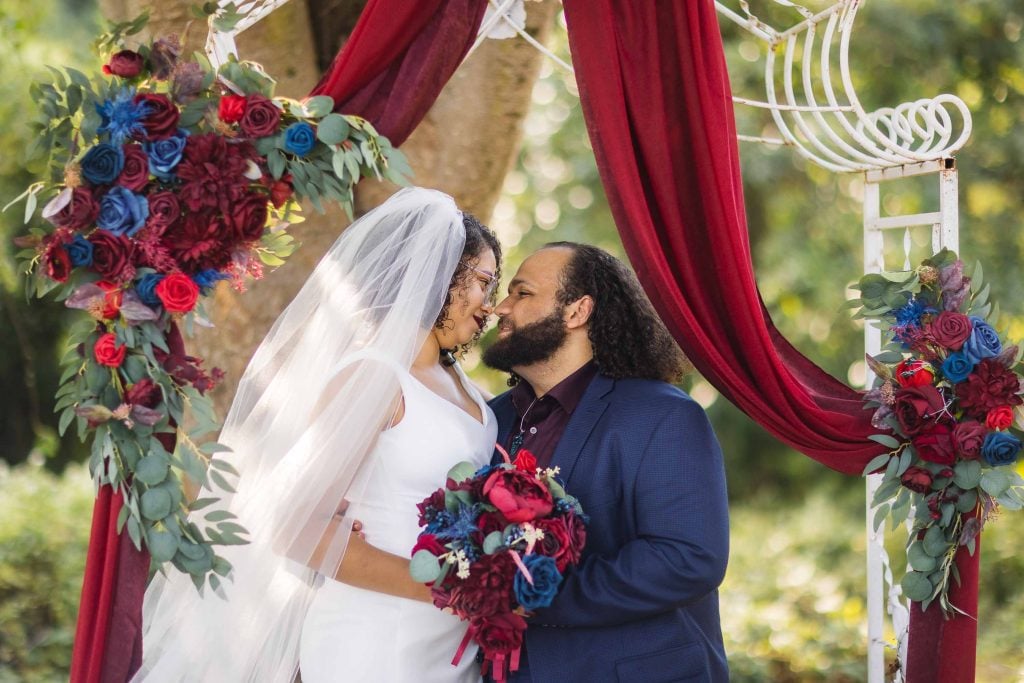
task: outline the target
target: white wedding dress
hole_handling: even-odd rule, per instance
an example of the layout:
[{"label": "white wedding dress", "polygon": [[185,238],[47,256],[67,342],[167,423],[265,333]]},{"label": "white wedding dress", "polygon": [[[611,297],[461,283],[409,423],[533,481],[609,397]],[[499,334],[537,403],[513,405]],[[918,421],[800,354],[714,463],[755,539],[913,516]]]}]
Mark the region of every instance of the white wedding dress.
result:
[{"label": "white wedding dress", "polygon": [[[313,598],[302,628],[300,651],[300,670],[303,683],[440,682],[480,681],[475,644],[467,648],[457,668],[450,663],[467,630],[467,623],[429,604],[358,588],[327,578]],[[490,461],[498,431],[495,416],[459,366],[455,366],[463,385],[481,409],[483,422],[436,394],[403,369],[395,368],[400,377],[405,409],[400,423],[382,433],[368,459],[376,465],[366,469],[366,482],[358,499],[350,500],[349,517],[362,521],[367,542],[382,550],[408,558],[419,533],[417,504],[442,485],[450,468],[462,460],[481,466]]]}]

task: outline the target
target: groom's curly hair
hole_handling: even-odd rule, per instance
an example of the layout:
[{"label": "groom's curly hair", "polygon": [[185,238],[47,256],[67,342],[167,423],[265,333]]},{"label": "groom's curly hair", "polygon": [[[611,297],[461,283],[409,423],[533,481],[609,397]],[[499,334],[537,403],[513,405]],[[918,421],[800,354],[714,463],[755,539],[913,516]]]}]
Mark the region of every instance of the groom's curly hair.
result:
[{"label": "groom's curly hair", "polygon": [[594,308],[588,323],[588,336],[593,350],[595,362],[602,374],[614,378],[644,378],[676,383],[693,368],[655,311],[634,274],[622,262],[598,247],[571,242],[552,242],[543,248],[565,248],[574,252],[562,271],[557,299],[563,306],[588,295],[594,300]]}]

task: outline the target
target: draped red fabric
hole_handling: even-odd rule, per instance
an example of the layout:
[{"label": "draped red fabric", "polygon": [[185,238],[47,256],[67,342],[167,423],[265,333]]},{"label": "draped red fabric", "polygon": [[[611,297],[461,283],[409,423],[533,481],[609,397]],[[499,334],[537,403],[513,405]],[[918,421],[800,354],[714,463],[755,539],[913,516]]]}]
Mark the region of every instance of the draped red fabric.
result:
[{"label": "draped red fabric", "polygon": [[[335,99],[337,111],[364,116],[397,147],[423,118],[472,45],[486,7],[486,0],[370,0],[348,41],[311,95],[330,95]],[[96,501],[77,623],[71,670],[71,683],[120,683],[128,679],[141,663],[141,607],[148,575],[149,555],[136,551],[128,537],[116,533],[116,520],[122,504],[120,495],[103,486]],[[185,354],[180,334],[176,330],[169,340],[172,352]],[[172,442],[164,444],[171,451]]]},{"label": "draped red fabric", "polygon": [[[859,394],[824,372],[786,341],[773,325],[757,290],[748,242],[731,91],[713,0],[662,0],[628,3],[612,0],[564,0],[570,43],[585,118],[609,204],[627,252],[652,303],[698,370],[723,394],[782,441],[835,470],[857,475],[872,457],[884,449],[866,439],[873,431]],[[974,663],[975,640],[969,629],[948,621],[942,630],[926,628],[940,611],[935,605],[912,621],[911,642],[916,652],[938,659],[939,652]],[[965,566],[960,602],[977,605],[977,576]],[[971,681],[965,666],[952,677],[934,678],[911,669],[909,681]]]},{"label": "draped red fabric", "polygon": [[425,115],[472,45],[486,8],[486,0],[370,0],[351,35],[311,95],[328,95],[334,98],[336,111],[365,117],[397,147],[403,142]]}]

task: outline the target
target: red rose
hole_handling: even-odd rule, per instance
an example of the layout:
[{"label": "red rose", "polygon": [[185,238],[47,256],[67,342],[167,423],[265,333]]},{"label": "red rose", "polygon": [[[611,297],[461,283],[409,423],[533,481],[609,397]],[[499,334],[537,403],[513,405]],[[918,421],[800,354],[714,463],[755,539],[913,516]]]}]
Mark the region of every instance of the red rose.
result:
[{"label": "red rose", "polygon": [[97,218],[99,211],[99,205],[88,188],[84,187],[77,187],[72,192],[71,201],[55,215],[49,219],[55,226],[78,230],[91,226]]},{"label": "red rose", "polygon": [[131,265],[131,260],[133,248],[129,239],[120,235],[115,235],[105,230],[97,230],[87,238],[93,245],[93,258],[92,269],[106,279],[121,282],[131,278],[134,274],[134,269]]},{"label": "red rose", "polygon": [[469,577],[464,580],[456,581],[450,591],[449,606],[463,618],[471,618],[496,614],[510,610],[512,605],[512,594],[513,578],[517,569],[508,553],[503,552],[490,555],[483,555],[472,565]]},{"label": "red rose", "polygon": [[943,311],[928,324],[928,332],[935,343],[948,349],[955,351],[960,350],[966,340],[970,337],[972,330],[972,325],[967,315],[951,311]]},{"label": "red rose", "polygon": [[955,446],[950,426],[946,424],[935,424],[920,433],[912,439],[912,443],[919,457],[926,461],[941,464],[950,465],[955,462]]},{"label": "red rose", "polygon": [[94,354],[97,362],[102,365],[113,368],[117,368],[123,363],[127,350],[127,346],[118,346],[116,342],[116,336],[112,333],[105,333],[99,337],[94,346]]},{"label": "red rose", "polygon": [[103,280],[94,283],[106,292],[104,298],[103,307],[100,312],[102,319],[111,320],[118,316],[123,297],[123,292],[117,284]]},{"label": "red rose", "polygon": [[440,543],[435,535],[431,534],[421,534],[418,538],[416,543],[412,549],[410,556],[421,550],[426,550],[435,556],[439,556],[448,552],[444,545]]},{"label": "red rose", "polygon": [[967,415],[981,420],[993,409],[1003,405],[1015,406],[1022,404],[1022,399],[1018,394],[1020,384],[1018,376],[995,359],[987,358],[979,362],[971,374],[962,382],[956,385],[955,392],[959,402],[959,406]]},{"label": "red rose", "polygon": [[989,411],[987,415],[985,424],[989,429],[998,431],[1007,429],[1013,424],[1014,416],[1013,409],[1009,406],[1000,406]]},{"label": "red rose", "polygon": [[233,95],[225,95],[220,101],[218,111],[218,115],[221,120],[226,123],[235,123],[241,120],[246,109],[247,99],[245,96]]},{"label": "red rose", "polygon": [[980,457],[981,449],[988,431],[985,426],[975,421],[964,421],[955,425],[953,431],[953,437],[957,452],[962,459],[975,460]]},{"label": "red rose", "polygon": [[125,78],[134,78],[140,74],[144,66],[144,59],[140,54],[131,50],[123,50],[114,54],[111,58],[109,63],[103,67],[103,72],[108,75],[113,75]]},{"label": "red rose", "polygon": [[127,403],[148,408],[155,408],[159,403],[162,397],[160,387],[147,377],[132,385],[128,389],[125,393],[124,398]]},{"label": "red rose", "polygon": [[925,429],[928,425],[946,417],[944,397],[938,389],[931,385],[922,385],[900,389],[896,394],[893,411],[904,434],[908,436],[912,436]]},{"label": "red rose", "polygon": [[149,209],[149,216],[147,220],[147,226],[151,227],[159,234],[175,223],[181,217],[181,208],[176,194],[170,191],[162,191],[150,194],[147,198]]},{"label": "red rose", "polygon": [[553,506],[553,502],[549,489],[533,476],[517,470],[500,468],[489,476],[483,488],[483,494],[510,522],[517,523],[531,521],[549,514]]},{"label": "red rose", "polygon": [[199,298],[199,288],[191,278],[183,274],[175,273],[167,276],[158,283],[154,289],[155,294],[160,300],[167,311],[174,313],[186,313],[192,310]]},{"label": "red rose", "polygon": [[513,464],[517,470],[523,471],[533,475],[537,467],[537,461],[535,456],[528,450],[523,449],[518,452]]},{"label": "red rose", "polygon": [[140,191],[149,181],[148,157],[140,145],[134,144],[124,144],[123,148],[124,154],[124,165],[121,173],[114,182],[134,192]]},{"label": "red rose", "polygon": [[261,95],[252,95],[247,98],[246,108],[243,115],[239,122],[241,130],[248,137],[256,138],[269,136],[277,132],[281,116],[281,110],[275,105],[273,101]]},{"label": "red rose", "polygon": [[927,469],[916,467],[909,467],[904,473],[901,478],[902,485],[918,493],[927,493],[930,489],[932,481],[932,476]]},{"label": "red rose", "polygon": [[137,95],[134,100],[136,104],[142,103],[146,105],[148,112],[141,122],[146,131],[146,138],[150,140],[168,138],[176,133],[179,119],[179,111],[177,107],[169,98],[162,94],[146,93]]},{"label": "red rose", "polygon": [[70,257],[61,240],[53,239],[43,254],[42,260],[46,274],[50,279],[60,283],[66,282],[72,268]]},{"label": "red rose", "polygon": [[233,233],[240,242],[254,242],[259,240],[263,235],[268,215],[267,197],[254,192],[247,192],[241,200],[235,204],[233,211],[229,219]]},{"label": "red rose", "polygon": [[521,616],[511,613],[503,613],[471,621],[469,628],[470,635],[481,647],[486,655],[491,654],[505,654],[510,653],[521,647],[527,623]]},{"label": "red rose", "polygon": [[896,369],[895,376],[898,383],[904,387],[912,387],[916,386],[929,385],[934,383],[934,370],[930,364],[920,359],[907,359],[898,364]]},{"label": "red rose", "polygon": [[563,573],[569,564],[578,561],[579,557],[578,553],[574,553],[570,539],[569,531],[564,518],[548,518],[535,521],[536,527],[544,532],[544,537],[539,543],[540,553],[554,559],[559,572]]}]

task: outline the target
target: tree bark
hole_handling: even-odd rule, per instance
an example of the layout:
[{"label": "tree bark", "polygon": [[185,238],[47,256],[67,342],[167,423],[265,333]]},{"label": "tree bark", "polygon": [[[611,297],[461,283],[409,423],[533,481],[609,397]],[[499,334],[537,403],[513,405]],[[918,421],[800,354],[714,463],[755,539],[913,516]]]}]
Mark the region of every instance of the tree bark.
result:
[{"label": "tree bark", "polygon": [[[414,171],[413,183],[449,192],[458,204],[486,222],[499,196],[503,180],[518,151],[523,122],[543,56],[520,38],[508,40],[486,40],[461,66],[422,123],[402,147]],[[222,282],[206,305],[214,328],[198,330],[187,342],[189,352],[205,359],[206,367],[219,367],[227,373],[224,382],[212,393],[219,415],[225,416],[248,360],[272,323],[297,292],[313,268],[348,223],[343,211],[331,206],[323,217],[307,208],[307,220],[291,229],[301,246],[286,264],[251,286],[249,292],[241,296]],[[323,64],[332,38],[325,25],[346,35],[350,32],[355,8],[361,8],[366,0],[292,0],[243,33],[237,41],[240,58],[261,63],[278,81],[277,94],[300,99],[319,79],[318,61]],[[110,19],[126,19],[148,8],[151,14],[150,32],[156,35],[179,32],[191,16],[187,11],[192,0],[166,0],[160,3],[135,0],[101,0],[101,9]],[[528,31],[542,43],[549,34],[558,5],[556,0],[528,3]],[[397,189],[389,183],[363,181],[356,191],[356,216],[381,203]],[[195,21],[187,37],[185,53],[202,48],[207,28]],[[311,29],[311,16],[318,29]]]}]

